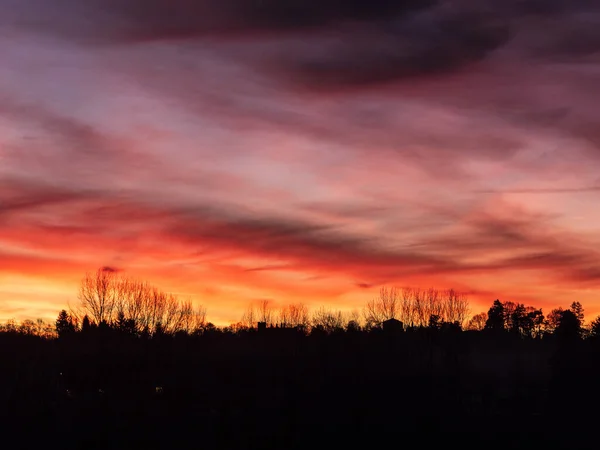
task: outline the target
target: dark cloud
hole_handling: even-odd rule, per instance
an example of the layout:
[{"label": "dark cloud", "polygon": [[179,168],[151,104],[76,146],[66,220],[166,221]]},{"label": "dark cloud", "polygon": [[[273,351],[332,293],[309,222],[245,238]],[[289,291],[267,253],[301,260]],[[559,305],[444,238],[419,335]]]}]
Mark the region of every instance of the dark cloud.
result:
[{"label": "dark cloud", "polygon": [[16,10],[3,19],[6,23],[65,35],[72,39],[90,42],[123,43],[159,41],[174,39],[219,41],[223,40],[250,43],[257,37],[270,42],[257,53],[256,47],[239,58],[308,88],[335,89],[353,86],[364,86],[453,70],[483,59],[499,48],[515,40],[529,54],[548,57],[590,55],[600,49],[599,7],[592,2],[568,1],[508,0],[499,4],[490,0],[478,2],[458,0],[373,0],[291,0],[284,2],[277,0],[58,0],[51,8],[40,0],[27,0],[24,7],[12,0],[2,0]]},{"label": "dark cloud", "polygon": [[284,2],[277,0],[199,0],[95,0],[103,8],[126,20],[130,27],[128,31],[132,37],[151,39],[202,36],[208,34],[272,31],[283,31],[328,26],[342,21],[355,20],[362,21],[377,20],[403,14],[435,4],[435,0],[375,0],[367,2],[360,0],[291,0]]},{"label": "dark cloud", "polygon": [[510,30],[506,22],[485,13],[449,15],[430,12],[369,25],[341,27],[329,38],[323,40],[321,49],[313,43],[298,46],[298,51],[283,55],[274,64],[281,64],[297,82],[306,84],[310,87],[327,88],[375,84],[392,81],[403,78],[448,71],[482,59],[510,39]]},{"label": "dark cloud", "polygon": [[274,33],[270,48],[264,49],[258,60],[268,71],[279,72],[296,83],[311,88],[333,89],[351,86],[364,86],[453,70],[484,59],[493,51],[507,44],[516,36],[522,36],[519,45],[536,55],[557,57],[562,54],[583,55],[594,53],[599,48],[598,15],[598,8],[587,2],[512,0],[499,5],[493,2],[474,2],[455,0],[425,1],[354,1],[344,2],[336,0],[280,2],[276,0],[251,1],[233,0],[222,2],[178,2],[130,0],[110,3],[114,13],[128,24],[121,32],[121,39],[148,40],[161,40],[173,38],[230,38],[245,41],[263,33]]},{"label": "dark cloud", "polygon": [[276,0],[56,0],[51,7],[43,0],[1,0],[8,12],[1,20],[0,24],[10,24],[56,32],[78,38],[99,42],[113,40],[153,40],[202,37],[207,35],[218,36],[243,35],[273,31],[278,32],[328,26],[344,21],[370,21],[400,15],[432,5],[436,0],[373,0],[368,2],[361,0],[289,0],[285,2]]},{"label": "dark cloud", "polygon": [[0,218],[19,211],[24,211],[49,206],[62,206],[86,198],[90,198],[93,194],[82,190],[77,192],[59,187],[37,182],[26,181],[21,179],[0,179]]}]

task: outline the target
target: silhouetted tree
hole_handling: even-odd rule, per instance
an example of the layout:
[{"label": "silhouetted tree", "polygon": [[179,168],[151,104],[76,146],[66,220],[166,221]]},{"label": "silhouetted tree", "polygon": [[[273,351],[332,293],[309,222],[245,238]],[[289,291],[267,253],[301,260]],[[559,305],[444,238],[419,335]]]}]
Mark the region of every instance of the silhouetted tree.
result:
[{"label": "silhouetted tree", "polygon": [[486,324],[487,318],[487,314],[486,312],[482,312],[478,314],[477,314],[470,319],[467,326],[467,330],[478,331],[480,331],[484,329]]},{"label": "silhouetted tree", "polygon": [[346,331],[349,332],[357,332],[361,331],[361,327],[358,321],[352,319],[348,321],[346,325]]},{"label": "silhouetted tree", "polygon": [[258,308],[258,321],[263,322],[267,324],[267,326],[272,325],[274,312],[270,301],[266,299],[259,301]]},{"label": "silhouetted tree", "polygon": [[581,326],[583,326],[584,320],[584,309],[580,302],[576,302],[571,303],[570,309],[575,315],[579,321]]},{"label": "silhouetted tree", "polygon": [[515,334],[522,336],[527,335],[529,330],[533,327],[529,323],[524,304],[513,304],[509,302],[511,305],[510,312],[506,311],[506,304],[505,307],[505,316],[509,315],[508,316],[509,331]]},{"label": "silhouetted tree", "polygon": [[428,327],[431,329],[440,329],[442,325],[441,317],[439,315],[435,315],[431,314],[429,320]]},{"label": "silhouetted tree", "polygon": [[573,340],[579,338],[581,335],[581,324],[578,318],[574,312],[570,310],[564,310],[561,315],[559,321],[557,328],[556,326],[555,334],[560,338],[564,340]]},{"label": "silhouetted tree", "polygon": [[379,293],[378,297],[368,302],[363,311],[364,318],[368,325],[379,327],[386,320],[396,318],[396,316],[399,312],[399,292],[397,288],[393,288],[381,287]]},{"label": "silhouetted tree", "polygon": [[[453,289],[449,289],[441,291],[433,288],[425,289],[404,287],[400,293],[394,290],[396,299],[397,298],[394,317],[387,318],[396,318],[400,320],[409,327],[416,326],[428,326],[429,319],[432,315],[440,317],[440,322],[459,322],[462,328],[469,314],[469,305],[467,296]],[[372,312],[376,303],[371,303],[368,307],[369,316],[376,316]],[[380,294],[380,299],[385,297]]]},{"label": "silhouetted tree", "polygon": [[528,331],[528,335],[536,338],[542,336],[542,330],[544,322],[544,315],[541,309],[537,309],[533,307],[527,307],[526,310],[528,321],[528,325],[532,328]]},{"label": "silhouetted tree", "polygon": [[9,319],[2,327],[2,331],[6,333],[17,333],[18,329],[17,325],[14,319]]},{"label": "silhouetted tree", "polygon": [[505,330],[512,331],[514,332],[515,328],[513,324],[514,313],[518,306],[519,305],[511,301],[502,302],[504,313],[504,326]]},{"label": "silhouetted tree", "polygon": [[166,334],[163,326],[161,322],[158,322],[155,327],[153,335],[153,338],[161,338],[165,336]]},{"label": "silhouetted tree", "polygon": [[512,312],[510,316],[510,331],[522,337],[532,338],[535,334],[537,336],[541,331],[541,327],[544,318],[541,310],[530,307],[526,307],[522,304],[517,304],[512,308]]},{"label": "silhouetted tree", "polygon": [[600,316],[598,316],[591,322],[590,327],[590,331],[589,336],[590,338],[599,339],[600,337]]},{"label": "silhouetted tree", "polygon": [[91,322],[88,316],[86,314],[83,318],[82,323],[82,327],[81,329],[82,333],[88,333],[90,330],[91,332]]},{"label": "silhouetted tree", "polygon": [[62,338],[69,335],[72,335],[76,330],[74,323],[71,316],[67,311],[63,309],[59,314],[55,324],[55,328],[59,338]]},{"label": "silhouetted tree", "polygon": [[493,302],[492,307],[488,310],[487,317],[488,317],[486,322],[485,329],[496,330],[502,331],[505,330],[505,311],[503,303],[498,299]]},{"label": "silhouetted tree", "polygon": [[122,276],[114,270],[109,268],[101,268],[94,274],[87,273],[81,283],[79,295],[80,301],[80,315],[86,314],[95,322],[99,324],[103,321],[112,326],[120,317],[133,322],[136,332],[140,333],[147,328],[151,333],[158,323],[161,323],[162,331],[167,334],[174,334],[180,331],[191,332],[205,321],[206,311],[204,307],[194,308],[191,301],[179,301],[175,295],[166,293],[155,287],[143,282]]},{"label": "silhouetted tree", "polygon": [[444,322],[453,323],[457,323],[461,328],[470,313],[468,300],[465,294],[458,292],[453,289],[449,289],[443,292],[443,301],[442,318]]},{"label": "silhouetted tree", "polygon": [[27,320],[22,321],[20,325],[19,324],[18,332],[25,335],[36,335],[36,323],[29,319],[25,319]]},{"label": "silhouetted tree", "polygon": [[295,328],[301,331],[308,331],[310,324],[310,317],[308,307],[302,303],[296,303],[285,306],[279,311],[278,321],[279,325],[284,328],[288,327]]},{"label": "silhouetted tree", "polygon": [[136,334],[136,325],[134,320],[126,318],[125,314],[122,311],[118,313],[116,322],[115,323],[115,329],[124,334],[132,335]]},{"label": "silhouetted tree", "polygon": [[116,273],[113,269],[104,267],[97,270],[95,274],[87,273],[82,280],[80,286],[79,297],[83,310],[97,323],[104,321],[110,321],[117,298]]},{"label": "silhouetted tree", "polygon": [[240,321],[241,325],[246,328],[255,328],[258,321],[257,314],[254,305],[250,304],[244,312]]},{"label": "silhouetted tree", "polygon": [[317,310],[313,314],[312,320],[312,324],[313,328],[316,328],[326,332],[327,333],[331,333],[345,329],[344,328],[344,324],[343,315],[341,311],[334,311],[328,308],[322,306]]},{"label": "silhouetted tree", "polygon": [[546,333],[554,333],[556,329],[559,325],[564,309],[559,307],[552,310],[547,316],[544,324]]}]

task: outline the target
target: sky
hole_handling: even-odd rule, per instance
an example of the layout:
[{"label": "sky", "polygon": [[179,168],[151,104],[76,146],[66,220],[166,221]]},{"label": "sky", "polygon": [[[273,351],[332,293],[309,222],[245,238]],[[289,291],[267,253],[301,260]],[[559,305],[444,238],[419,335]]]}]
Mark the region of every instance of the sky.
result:
[{"label": "sky", "polygon": [[107,265],[207,307],[207,318],[219,325],[239,320],[246,305],[268,298],[276,306],[302,301],[312,308],[323,305],[344,310],[360,309],[382,286],[454,288],[468,294],[473,313],[487,310],[494,299],[522,302],[548,310],[580,300],[589,319],[600,313],[600,169],[600,126],[597,111],[600,94],[600,4],[591,0],[405,0],[52,0],[0,0],[0,319],[55,318],[60,309],[77,303],[77,289],[85,273]]}]

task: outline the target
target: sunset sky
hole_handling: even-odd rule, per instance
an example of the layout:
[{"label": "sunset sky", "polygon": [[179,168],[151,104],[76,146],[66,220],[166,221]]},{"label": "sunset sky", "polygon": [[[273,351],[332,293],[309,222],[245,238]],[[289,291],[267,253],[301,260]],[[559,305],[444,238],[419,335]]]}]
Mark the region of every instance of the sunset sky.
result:
[{"label": "sunset sky", "polygon": [[488,309],[494,299],[523,302],[548,310],[580,300],[589,319],[600,313],[600,123],[600,3],[581,0],[428,1],[249,0],[0,0],[0,320],[42,317],[53,321],[60,309],[77,303],[77,286],[85,273],[107,265],[207,307],[209,320],[221,325],[238,320],[249,302],[270,298],[276,306],[301,300],[313,308],[323,304],[346,310],[361,308],[383,285],[454,288],[467,293],[474,313]]}]

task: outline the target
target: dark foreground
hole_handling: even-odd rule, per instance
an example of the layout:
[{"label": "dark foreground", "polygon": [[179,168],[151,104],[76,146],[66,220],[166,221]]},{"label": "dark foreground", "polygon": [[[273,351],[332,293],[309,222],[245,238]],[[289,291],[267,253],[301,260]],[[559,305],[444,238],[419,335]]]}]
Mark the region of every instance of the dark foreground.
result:
[{"label": "dark foreground", "polygon": [[426,331],[407,333],[360,332],[304,336],[289,330],[268,330],[264,333],[214,334],[145,339],[117,334],[76,335],[48,341],[28,336],[0,334],[2,429],[8,448],[36,448],[40,446],[65,449],[122,448],[220,448],[227,449],[380,447],[398,448],[476,446],[484,448],[596,448],[599,401],[600,345],[592,341],[525,340],[502,334],[461,332],[447,333]]}]

